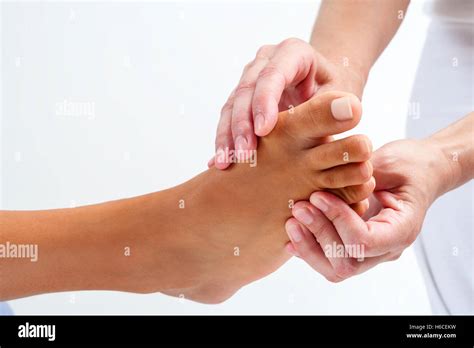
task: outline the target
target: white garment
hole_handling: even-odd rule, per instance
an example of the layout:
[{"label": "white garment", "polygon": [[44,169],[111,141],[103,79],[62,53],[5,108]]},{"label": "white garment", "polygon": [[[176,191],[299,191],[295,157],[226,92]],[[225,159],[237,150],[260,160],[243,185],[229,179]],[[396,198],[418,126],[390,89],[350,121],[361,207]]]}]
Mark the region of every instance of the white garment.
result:
[{"label": "white garment", "polygon": [[[418,103],[420,114],[410,114],[407,121],[407,136],[414,138],[425,137],[449,125],[474,110],[474,69],[474,47],[473,1],[435,1],[430,11],[433,15],[419,66],[410,103]],[[437,200],[428,211],[421,233],[415,244],[415,248],[420,266],[424,275],[433,312],[437,314],[474,314],[474,294],[473,199],[473,181],[448,193]],[[436,174],[426,172],[427,176]]]},{"label": "white garment", "polygon": [[0,316],[5,315],[13,315],[13,314],[10,307],[9,307],[7,303],[3,302],[0,302]]},{"label": "white garment", "polygon": [[464,23],[474,23],[474,0],[431,0],[426,2],[424,8],[425,12],[436,20],[447,21],[451,22]]}]

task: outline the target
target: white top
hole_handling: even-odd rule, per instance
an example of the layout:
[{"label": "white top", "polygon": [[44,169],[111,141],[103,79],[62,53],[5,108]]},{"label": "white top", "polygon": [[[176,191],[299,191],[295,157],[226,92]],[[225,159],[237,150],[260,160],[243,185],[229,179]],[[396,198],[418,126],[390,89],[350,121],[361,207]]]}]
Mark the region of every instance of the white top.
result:
[{"label": "white top", "polygon": [[462,23],[474,23],[474,0],[434,0],[425,2],[424,11],[435,19],[446,21]]},{"label": "white top", "polygon": [[[430,26],[418,69],[411,100],[420,104],[420,116],[407,118],[407,136],[415,138],[425,137],[451,124],[474,110],[474,56],[474,38],[473,11],[474,1],[470,0],[433,1],[429,10],[434,19]],[[424,276],[433,312],[437,314],[474,314],[474,245],[473,206],[474,186],[472,181],[438,199],[432,206],[427,213],[421,233],[415,244],[418,260]],[[426,172],[427,176],[436,174]]]}]

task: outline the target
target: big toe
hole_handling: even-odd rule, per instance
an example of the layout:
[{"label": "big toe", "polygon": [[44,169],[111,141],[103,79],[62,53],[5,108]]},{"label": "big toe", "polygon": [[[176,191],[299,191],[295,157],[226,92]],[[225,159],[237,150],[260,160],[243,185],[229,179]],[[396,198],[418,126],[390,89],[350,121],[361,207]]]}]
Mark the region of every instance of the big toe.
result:
[{"label": "big toe", "polygon": [[279,127],[285,127],[286,131],[299,138],[308,138],[315,139],[345,132],[353,128],[359,123],[362,112],[362,107],[360,101],[355,95],[349,93],[333,91],[335,92],[327,92],[314,97],[302,104],[281,114],[281,124],[279,121]]}]

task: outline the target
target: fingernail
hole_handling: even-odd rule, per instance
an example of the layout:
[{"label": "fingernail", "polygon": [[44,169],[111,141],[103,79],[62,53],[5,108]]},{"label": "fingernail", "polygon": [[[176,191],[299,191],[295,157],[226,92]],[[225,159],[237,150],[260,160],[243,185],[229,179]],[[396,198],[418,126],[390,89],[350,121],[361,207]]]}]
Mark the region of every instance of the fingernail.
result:
[{"label": "fingernail", "polygon": [[255,132],[257,133],[259,133],[263,130],[265,121],[264,116],[261,114],[257,114],[254,121]]},{"label": "fingernail", "polygon": [[352,110],[351,101],[350,97],[342,97],[332,101],[331,106],[331,111],[335,119],[341,121],[349,120],[353,118]]},{"label": "fingernail", "polygon": [[305,208],[295,209],[294,215],[299,221],[306,225],[310,225],[313,221],[313,217],[309,210]]},{"label": "fingernail", "polygon": [[316,195],[312,195],[310,198],[310,202],[317,208],[323,212],[327,212],[328,210],[328,205],[326,201],[320,197]]},{"label": "fingernail", "polygon": [[299,242],[302,240],[303,236],[302,232],[299,226],[294,224],[290,224],[287,228],[290,239],[294,242]]},{"label": "fingernail", "polygon": [[240,135],[236,138],[235,143],[235,147],[237,151],[241,151],[246,150],[248,144],[247,140],[244,136]]}]

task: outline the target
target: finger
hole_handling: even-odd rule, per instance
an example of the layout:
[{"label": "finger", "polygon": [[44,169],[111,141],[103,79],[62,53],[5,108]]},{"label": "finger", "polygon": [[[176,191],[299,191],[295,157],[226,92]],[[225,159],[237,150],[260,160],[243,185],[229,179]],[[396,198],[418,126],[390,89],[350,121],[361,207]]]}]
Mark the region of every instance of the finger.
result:
[{"label": "finger", "polygon": [[235,91],[231,121],[231,126],[232,134],[235,146],[235,150],[239,152],[250,150],[255,150],[257,145],[256,137],[254,131],[252,111],[252,102],[256,81],[260,72],[268,62],[268,58],[259,53],[254,61],[247,66],[243,74]]},{"label": "finger", "polygon": [[365,257],[370,257],[379,256],[396,249],[398,250],[406,242],[408,226],[406,226],[407,217],[399,212],[396,207],[396,202],[390,201],[390,198],[385,198],[382,202],[386,208],[380,211],[378,215],[370,219],[367,223],[360,218],[352,209],[339,198],[327,192],[316,192],[311,195],[310,200],[315,207],[321,210],[326,217],[332,222],[345,245],[352,245],[359,244],[364,249]]},{"label": "finger", "polygon": [[285,248],[287,252],[294,256],[299,257],[300,257],[299,253],[298,253],[293,245],[290,240],[286,245],[285,243]]},{"label": "finger", "polygon": [[295,136],[313,139],[341,133],[349,130],[353,128],[359,123],[362,112],[362,107],[358,98],[354,94],[333,91],[320,94],[301,104],[291,110],[285,111],[280,113],[280,121],[278,127],[284,127],[287,132]]},{"label": "finger", "polygon": [[294,218],[291,218],[286,222],[285,227],[293,247],[299,256],[305,260],[311,267],[330,281],[337,282],[343,280],[336,276],[329,261],[325,256],[320,246],[314,237],[308,229],[302,225]]},{"label": "finger", "polygon": [[369,160],[365,162],[357,163],[351,163],[344,165],[342,165],[329,169],[317,173],[316,181],[321,187],[333,189],[356,185],[360,185],[367,182],[371,179],[373,172],[372,164]]},{"label": "finger", "polygon": [[364,213],[368,206],[368,202],[367,198],[372,194],[375,187],[375,180],[372,176],[368,181],[362,184],[358,185],[349,186],[338,189],[332,189],[326,190],[343,199],[345,203],[350,204],[356,204],[361,201],[366,200],[366,206],[360,205],[359,208],[365,208]]},{"label": "finger", "polygon": [[221,111],[221,116],[218,125],[216,135],[215,147],[216,151],[215,160],[215,167],[219,169],[225,169],[230,166],[230,162],[228,158],[226,149],[229,150],[234,150],[234,145],[232,136],[231,125],[231,121],[233,102],[234,95],[234,91],[233,91],[224,105]]},{"label": "finger", "polygon": [[[294,217],[312,233],[322,249],[326,258],[327,258],[333,268],[336,275],[340,278],[345,279],[357,273],[358,263],[354,256],[363,261],[364,255],[360,254],[349,256],[345,250],[346,247],[340,238],[331,221],[326,218],[322,213],[308,202],[297,202],[292,211]],[[300,249],[306,247],[301,243],[296,250],[304,257],[301,253]]]},{"label": "finger", "polygon": [[400,253],[388,253],[384,255],[375,257],[365,258],[361,261],[352,258],[352,263],[356,262],[356,268],[355,273],[350,273],[350,267],[345,269],[342,273],[339,271],[340,274],[346,276],[344,277],[339,276],[334,268],[330,269],[326,267],[320,267],[323,261],[314,257],[310,258],[300,257],[298,250],[301,248],[306,248],[305,243],[313,243],[309,240],[296,244],[290,241],[285,246],[286,250],[291,254],[300,258],[310,265],[315,270],[323,275],[327,279],[332,282],[340,282],[352,276],[361,274],[381,263],[396,260],[400,257]]},{"label": "finger", "polygon": [[306,161],[312,165],[316,169],[322,170],[349,163],[362,162],[369,160],[372,153],[372,144],[368,137],[361,135],[354,135],[343,139],[341,139],[312,148],[308,150],[305,155],[307,157]]},{"label": "finger", "polygon": [[309,99],[314,92],[314,77],[316,69],[314,49],[304,41],[297,39],[288,39],[279,44],[274,54],[267,65],[261,72],[257,80],[252,105],[252,109],[254,117],[255,133],[259,136],[264,136],[270,133],[276,124],[278,117],[278,106],[284,90],[288,87],[297,85],[306,79],[311,80],[307,90],[311,92],[307,97]]},{"label": "finger", "polygon": [[[293,214],[303,227],[305,227],[315,236],[316,240],[320,245],[326,258],[330,263],[336,276],[341,279],[345,279],[364,272],[379,263],[391,260],[397,257],[390,253],[375,257],[367,258],[363,250],[360,245],[344,245],[331,221],[325,217],[322,213],[308,202],[297,202],[293,209]],[[292,247],[294,254],[298,255],[306,261],[306,257],[307,253],[301,253],[301,251],[312,247],[304,244],[311,243],[312,239],[303,239],[297,243],[292,242]]]}]

